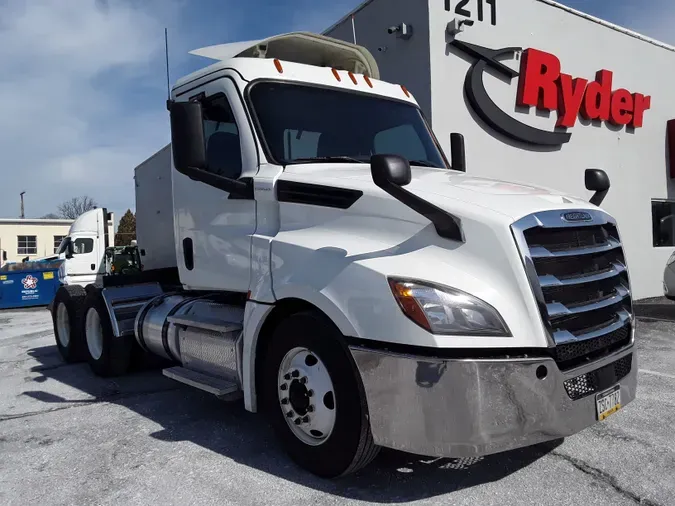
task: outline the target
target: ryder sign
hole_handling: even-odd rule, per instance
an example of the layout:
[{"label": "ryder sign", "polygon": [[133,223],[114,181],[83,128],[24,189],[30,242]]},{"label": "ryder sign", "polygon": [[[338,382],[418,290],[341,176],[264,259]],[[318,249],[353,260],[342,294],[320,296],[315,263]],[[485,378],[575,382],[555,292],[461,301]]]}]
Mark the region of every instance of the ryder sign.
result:
[{"label": "ryder sign", "polygon": [[[493,129],[511,139],[527,144],[541,146],[560,146],[570,141],[572,134],[565,129],[575,126],[579,115],[587,120],[606,121],[618,126],[642,128],[645,114],[651,106],[651,97],[624,89],[613,89],[613,73],[608,70],[600,70],[593,81],[583,78],[577,78],[562,72],[561,62],[555,55],[531,48],[524,51],[521,47],[508,47],[493,49],[455,39],[449,45],[475,58],[465,78],[464,88],[467,99],[471,107],[482,120]],[[555,130],[546,130],[534,127],[518,120],[494,102],[487,92],[483,81],[484,73],[489,69],[509,83],[518,76],[517,105],[558,112],[558,119]],[[501,59],[512,58],[522,50],[523,55],[519,72],[502,63]]]},{"label": "ryder sign", "polygon": [[607,121],[617,126],[642,127],[645,111],[651,107],[651,97],[622,88],[612,90],[613,73],[607,69],[598,71],[594,81],[575,77],[561,72],[561,62],[555,55],[531,48],[524,51],[522,59],[517,102],[519,106],[533,106],[541,109],[559,112],[556,127],[574,127],[579,115],[588,120],[598,120]]}]

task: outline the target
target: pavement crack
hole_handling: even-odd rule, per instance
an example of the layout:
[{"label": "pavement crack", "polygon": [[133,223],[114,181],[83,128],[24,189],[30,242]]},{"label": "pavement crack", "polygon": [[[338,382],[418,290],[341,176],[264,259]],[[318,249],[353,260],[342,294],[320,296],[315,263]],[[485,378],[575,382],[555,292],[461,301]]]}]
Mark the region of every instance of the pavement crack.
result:
[{"label": "pavement crack", "polygon": [[84,403],[73,403],[73,404],[55,407],[44,410],[31,412],[22,413],[6,415],[0,415],[0,422],[8,421],[18,419],[26,418],[39,415],[46,414],[54,412],[81,406]]},{"label": "pavement crack", "polygon": [[618,440],[626,442],[631,442],[639,444],[653,451],[657,451],[657,447],[648,441],[632,435],[627,432],[617,428],[614,428],[605,424],[606,425],[598,425],[591,428],[592,432],[600,438],[609,438],[613,440]]},{"label": "pavement crack", "polygon": [[622,487],[616,477],[602,470],[592,466],[580,459],[554,451],[549,454],[564,460],[580,471],[608,485],[618,493],[627,498],[640,505],[651,506],[663,506],[658,503],[646,498],[641,497],[635,493]]},{"label": "pavement crack", "polygon": [[63,401],[64,405],[58,406],[43,410],[23,413],[0,415],[0,422],[31,417],[68,409],[76,408],[98,404],[108,403],[116,401],[120,401],[150,395],[175,391],[182,389],[181,385],[175,387],[127,393],[115,393],[104,395],[90,399],[67,401]]}]

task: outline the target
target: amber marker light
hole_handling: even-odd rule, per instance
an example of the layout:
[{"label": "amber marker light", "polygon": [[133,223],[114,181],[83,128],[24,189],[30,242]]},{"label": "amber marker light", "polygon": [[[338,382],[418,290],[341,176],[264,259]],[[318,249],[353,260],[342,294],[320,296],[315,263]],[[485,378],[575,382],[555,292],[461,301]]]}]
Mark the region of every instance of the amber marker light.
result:
[{"label": "amber marker light", "polygon": [[389,279],[389,284],[395,298],[406,316],[407,316],[420,326],[431,332],[431,326],[422,308],[414,297],[412,289],[403,282]]},{"label": "amber marker light", "polygon": [[280,61],[278,59],[274,59],[274,64],[277,70],[280,74],[283,74],[283,68]]}]

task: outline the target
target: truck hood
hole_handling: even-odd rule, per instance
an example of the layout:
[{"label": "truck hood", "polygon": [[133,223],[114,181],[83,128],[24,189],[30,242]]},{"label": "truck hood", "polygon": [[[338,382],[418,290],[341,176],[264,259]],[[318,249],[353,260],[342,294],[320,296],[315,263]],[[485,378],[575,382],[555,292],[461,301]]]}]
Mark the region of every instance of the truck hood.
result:
[{"label": "truck hood", "polygon": [[[475,206],[494,212],[515,221],[531,213],[552,209],[591,209],[596,207],[586,201],[552,189],[525,184],[473,176],[450,170],[419,167],[412,167],[412,182],[404,188],[441,207],[451,210],[459,204]],[[382,191],[373,184],[369,165],[319,164],[315,165],[291,165],[286,168],[283,178],[294,178],[295,173],[306,182],[356,189],[369,193]]]}]

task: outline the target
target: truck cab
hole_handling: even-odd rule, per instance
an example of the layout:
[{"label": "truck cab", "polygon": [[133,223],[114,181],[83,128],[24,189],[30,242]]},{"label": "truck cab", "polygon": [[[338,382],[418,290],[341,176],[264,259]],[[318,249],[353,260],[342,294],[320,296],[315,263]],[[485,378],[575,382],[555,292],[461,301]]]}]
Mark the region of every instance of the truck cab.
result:
[{"label": "truck cab", "polygon": [[[57,295],[53,311],[57,344],[65,360],[87,360],[95,373],[106,376],[127,373],[134,348],[168,361],[164,375],[227,400],[243,399],[245,409],[268,417],[288,454],[303,467],[324,478],[348,474],[368,464],[382,446],[432,456],[469,457],[491,454],[568,436],[608,417],[635,397],[637,373],[630,281],[616,221],[599,207],[610,186],[604,171],[587,170],[586,187],[596,193],[590,202],[532,185],[474,177],[466,173],[462,135],[453,135],[452,152],[447,157],[412,95],[404,85],[382,81],[372,55],[362,47],[310,33],[291,33],[259,41],[209,47],[193,52],[217,62],[177,82],[168,101],[172,141],[165,171],[171,178],[173,230],[148,242],[138,227],[138,246],[150,256],[162,246],[176,252],[173,269],[146,269],[131,282],[104,276],[102,287]],[[154,211],[137,218],[151,228]]]},{"label": "truck cab", "polygon": [[62,261],[59,271],[59,282],[64,285],[78,285],[83,287],[92,284],[100,283],[102,278],[106,274],[104,256],[105,250],[110,246],[114,246],[114,233],[112,233],[113,215],[104,208],[97,208],[88,211],[79,216],[70,227],[68,235],[62,241],[55,256]]}]

